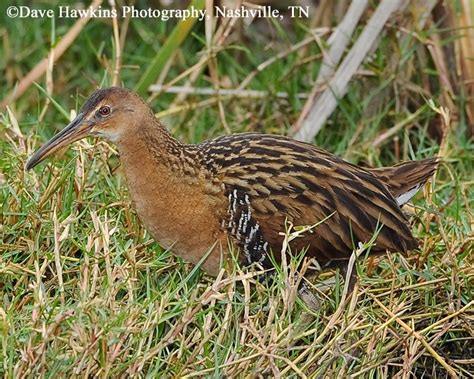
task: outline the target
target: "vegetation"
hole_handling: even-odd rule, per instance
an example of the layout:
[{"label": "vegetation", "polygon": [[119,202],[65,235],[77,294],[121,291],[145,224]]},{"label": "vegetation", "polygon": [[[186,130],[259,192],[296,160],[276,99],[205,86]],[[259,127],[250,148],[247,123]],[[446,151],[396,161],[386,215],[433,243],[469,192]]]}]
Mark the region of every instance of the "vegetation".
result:
[{"label": "vegetation", "polygon": [[[335,275],[326,272],[315,283],[320,308],[310,310],[296,294],[291,272],[298,257],[277,272],[275,281],[261,282],[243,268],[224,272],[214,279],[159,248],[140,224],[132,208],[114,146],[93,138],[76,143],[67,153],[27,173],[23,167],[32,152],[68,122],[70,111],[76,111],[95,87],[116,84],[138,89],[176,137],[191,143],[229,132],[255,131],[291,135],[317,78],[323,58],[330,50],[329,36],[348,10],[349,0],[323,1],[311,6],[310,18],[256,19],[248,25],[242,20],[170,21],[135,18],[77,20],[70,18],[7,18],[5,2],[0,5],[0,84],[0,237],[0,374],[5,377],[125,377],[133,375],[140,377],[392,377],[472,377],[474,370],[473,258],[474,244],[474,142],[474,50],[472,42],[474,3],[464,0],[439,2],[420,1],[395,11],[348,85],[347,92],[313,141],[320,146],[355,163],[374,166],[390,165],[400,160],[439,156],[445,161],[429,187],[407,208],[421,248],[405,257],[398,254],[377,258],[358,257],[359,285],[351,297],[344,290],[344,282],[336,273],[334,285],[322,286],[322,280]],[[371,1],[350,38],[343,60],[378,6]],[[59,0],[30,6],[58,10]],[[207,95],[184,93],[185,87],[206,89]],[[234,90],[230,96],[212,92],[217,88]],[[161,84],[160,92],[149,92],[148,85]],[[204,9],[204,1],[193,1],[193,6]]]}]

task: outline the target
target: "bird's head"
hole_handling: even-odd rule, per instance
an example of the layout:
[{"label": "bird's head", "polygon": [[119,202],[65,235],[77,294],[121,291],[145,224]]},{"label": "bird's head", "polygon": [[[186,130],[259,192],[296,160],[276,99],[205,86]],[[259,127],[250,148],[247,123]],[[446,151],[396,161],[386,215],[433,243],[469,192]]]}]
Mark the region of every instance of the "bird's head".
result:
[{"label": "bird's head", "polygon": [[119,141],[137,122],[138,115],[148,114],[150,110],[140,97],[131,91],[120,87],[111,87],[98,90],[91,95],[73,121],[48,141],[39,149],[35,153],[29,160],[26,166],[28,170],[32,168],[52,154],[76,141],[88,136],[100,136],[114,142]]}]

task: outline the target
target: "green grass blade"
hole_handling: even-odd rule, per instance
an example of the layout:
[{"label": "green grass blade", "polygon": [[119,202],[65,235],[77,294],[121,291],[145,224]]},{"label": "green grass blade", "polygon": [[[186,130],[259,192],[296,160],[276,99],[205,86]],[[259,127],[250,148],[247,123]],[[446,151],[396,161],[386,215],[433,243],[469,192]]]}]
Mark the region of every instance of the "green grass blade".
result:
[{"label": "green grass blade", "polygon": [[[189,18],[182,20],[177,24],[164,44],[149,66],[145,73],[141,78],[135,89],[136,92],[143,95],[147,89],[156,79],[161,71],[165,66],[169,59],[171,59],[176,51],[185,39],[196,22],[198,18]],[[193,9],[200,10],[205,8],[205,0],[193,0],[188,9]]]},{"label": "green grass blade", "polygon": [[69,112],[62,107],[44,88],[37,83],[35,82],[32,83],[48,98],[56,109],[69,121],[70,121],[70,116]]}]

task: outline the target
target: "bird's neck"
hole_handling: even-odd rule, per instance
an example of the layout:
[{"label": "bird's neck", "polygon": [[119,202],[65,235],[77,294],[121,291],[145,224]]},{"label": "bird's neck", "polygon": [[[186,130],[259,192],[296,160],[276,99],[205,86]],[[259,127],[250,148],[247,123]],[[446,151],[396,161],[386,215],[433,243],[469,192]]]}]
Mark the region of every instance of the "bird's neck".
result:
[{"label": "bird's neck", "polygon": [[[125,173],[130,194],[135,210],[149,232],[164,248],[172,248],[175,253],[196,264],[205,252],[219,240],[219,246],[226,246],[226,237],[220,234],[221,219],[220,210],[226,210],[224,203],[226,199],[222,194],[221,187],[210,179],[206,170],[200,166],[199,152],[194,146],[183,144],[174,138],[156,122],[152,126],[150,122],[131,138],[121,139],[117,144],[120,154],[120,159]],[[219,266],[220,253],[216,253],[203,265],[209,272]],[[210,233],[202,233],[203,227],[209,228]]]},{"label": "bird's neck", "polygon": [[175,138],[156,120],[153,122],[144,122],[132,133],[116,142],[119,149],[122,163],[126,171],[134,170],[135,172],[144,174],[149,169],[160,174],[161,178],[165,179],[169,176],[178,177],[193,175],[199,169],[195,155],[195,150],[193,146],[184,144]]},{"label": "bird's neck", "polygon": [[[180,215],[179,207],[184,206],[190,208],[188,202],[193,201],[200,196],[205,182],[198,160],[192,146],[184,144],[174,138],[156,121],[143,122],[129,138],[122,138],[116,142],[120,155],[121,163],[125,174],[130,195],[138,214],[146,223],[146,219],[161,219],[172,225],[176,222],[175,217],[185,219],[184,214]],[[160,229],[165,230],[167,225],[163,225]]]}]

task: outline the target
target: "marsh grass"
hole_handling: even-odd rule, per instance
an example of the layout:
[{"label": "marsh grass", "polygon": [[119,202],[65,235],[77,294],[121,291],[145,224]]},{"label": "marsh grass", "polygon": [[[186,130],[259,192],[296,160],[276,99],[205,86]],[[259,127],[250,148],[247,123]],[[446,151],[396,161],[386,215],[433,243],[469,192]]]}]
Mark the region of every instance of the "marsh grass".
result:
[{"label": "marsh grass", "polygon": [[[353,162],[378,166],[404,159],[430,157],[442,150],[444,162],[430,187],[408,207],[415,235],[420,239],[420,249],[405,257],[397,254],[379,258],[358,257],[357,271],[360,279],[355,294],[343,299],[344,281],[337,273],[334,285],[320,291],[317,284],[332,274],[324,274],[315,282],[320,309],[309,309],[296,295],[287,270],[278,270],[274,280],[260,281],[255,274],[236,267],[222,271],[218,278],[211,278],[160,248],[146,232],[134,214],[114,147],[95,139],[78,142],[67,152],[30,172],[23,171],[27,157],[43,142],[67,123],[66,115],[79,107],[97,84],[110,84],[114,61],[111,24],[95,20],[86,25],[64,56],[52,68],[53,86],[46,89],[57,102],[57,107],[35,85],[0,114],[0,202],[2,206],[0,258],[0,371],[4,377],[124,377],[135,375],[142,377],[392,377],[446,377],[453,374],[471,378],[474,371],[473,256],[474,148],[472,139],[467,138],[470,122],[464,111],[471,100],[460,90],[454,94],[449,122],[441,136],[443,121],[438,104],[446,106],[439,72],[427,49],[439,32],[435,25],[417,32],[406,45],[400,45],[396,33],[408,25],[396,19],[381,37],[381,41],[314,143]],[[192,144],[223,133],[249,131],[284,134],[298,118],[303,102],[296,94],[310,92],[322,52],[316,43],[293,48],[308,35],[308,24],[297,20],[289,27],[262,26],[245,28],[224,43],[215,38],[212,58],[207,58],[205,26],[197,24],[176,51],[161,81],[166,84],[183,73],[181,85],[236,88],[247,79],[249,89],[289,93],[288,100],[270,96],[264,98],[179,96],[165,93],[151,97],[151,104],[175,136]],[[19,20],[4,19],[2,26],[2,96],[11,91],[16,81],[48,54],[52,25],[29,19],[29,28],[22,28]],[[146,64],[159,53],[174,24],[133,19],[123,46],[121,79],[125,86],[133,88],[142,78]],[[60,20],[53,29],[57,36],[64,34],[74,21]],[[389,138],[383,136],[394,125],[402,125]],[[255,67],[270,60],[260,72]],[[297,256],[288,265],[294,268]]]}]

